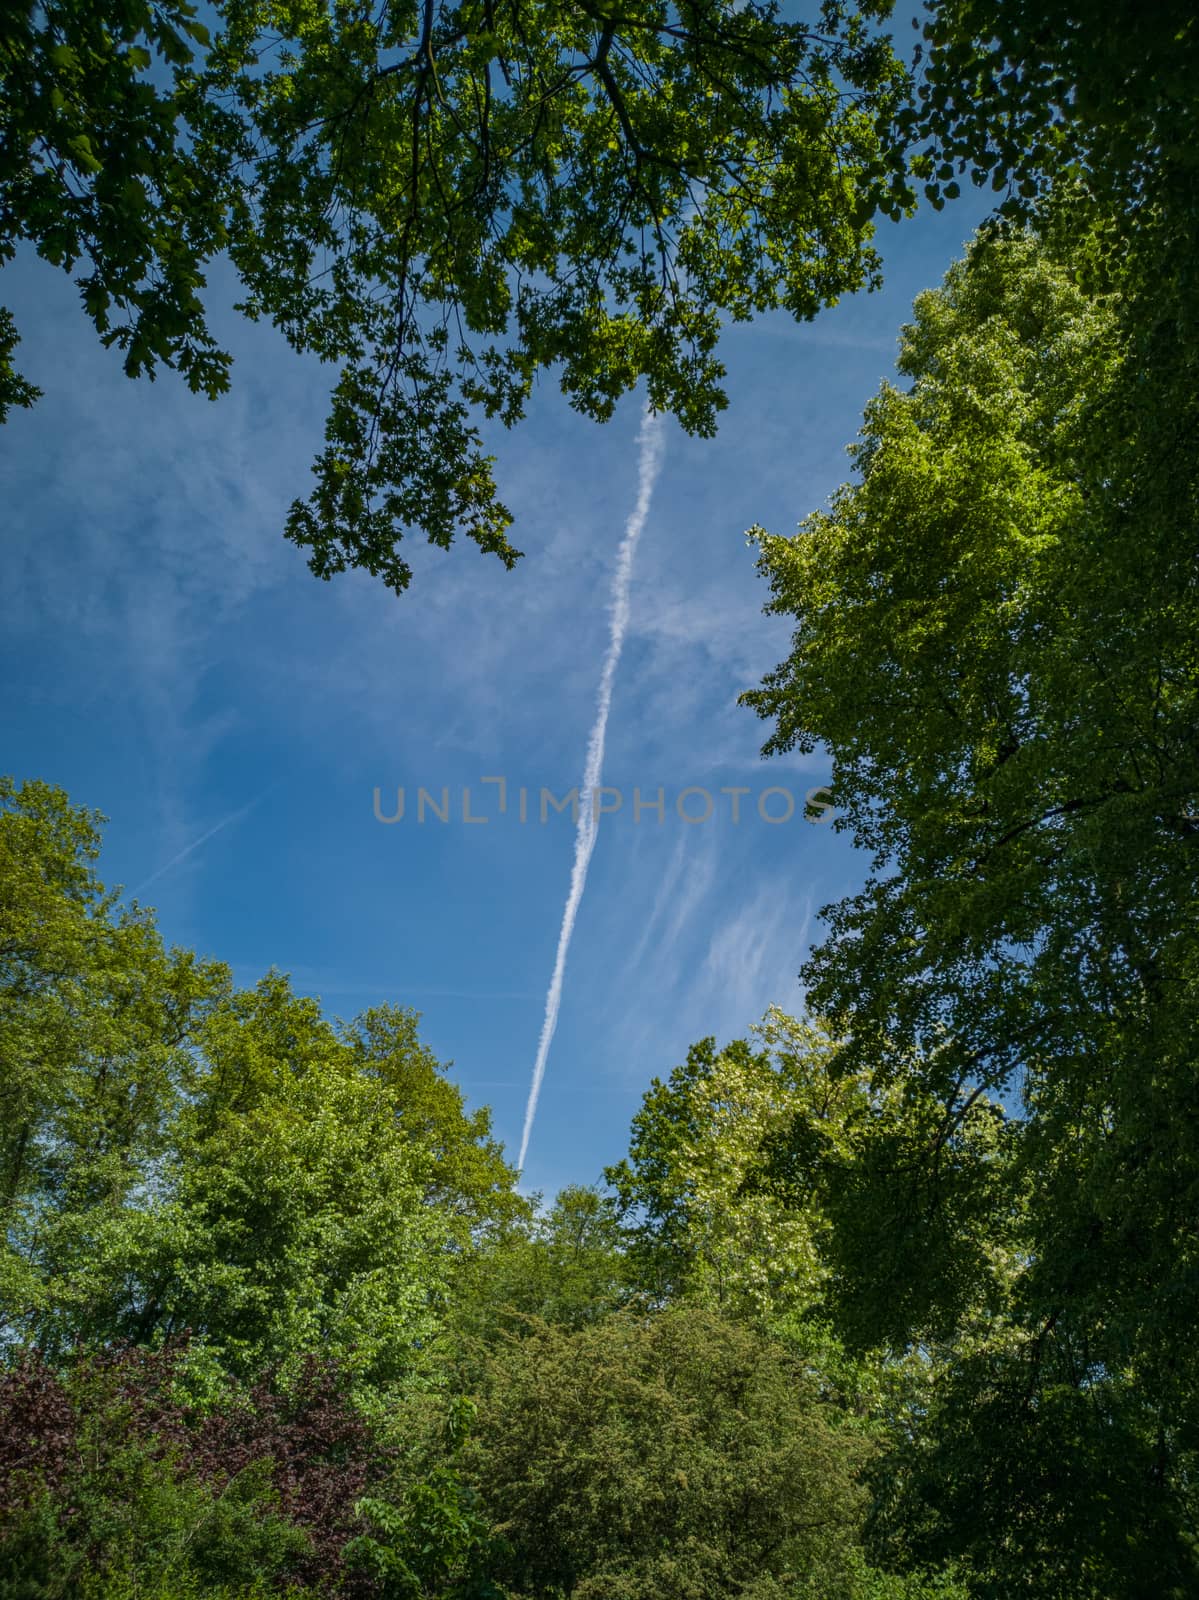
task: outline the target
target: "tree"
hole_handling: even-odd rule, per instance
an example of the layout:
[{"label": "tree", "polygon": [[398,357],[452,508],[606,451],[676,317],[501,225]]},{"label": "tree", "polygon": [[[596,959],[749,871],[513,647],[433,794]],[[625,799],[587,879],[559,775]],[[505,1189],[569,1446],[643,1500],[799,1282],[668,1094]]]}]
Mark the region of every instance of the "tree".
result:
[{"label": "tree", "polygon": [[54,1356],[120,1339],[154,1346],[190,1330],[192,1367],[205,1363],[217,1388],[230,1372],[250,1381],[269,1367],[296,1374],[312,1352],[338,1360],[359,1385],[384,1390],[426,1362],[451,1281],[493,1229],[527,1212],[484,1111],[467,1114],[460,1094],[419,1039],[415,1014],[395,1007],[372,1010],[345,1029],[330,1024],[277,973],[247,992],[234,990],[227,967],[164,949],[149,913],[118,909],[95,875],[99,817],[72,808],[60,790],[3,781],[0,813],[0,1083],[6,1238],[0,1281],[7,1344],[35,1340]]},{"label": "tree", "polygon": [[[644,375],[651,404],[707,435],[723,400],[715,345],[722,315],[740,319],[775,305],[805,317],[878,276],[869,218],[909,204],[902,153],[888,131],[905,76],[875,25],[888,0],[825,0],[818,23],[785,22],[769,1],[696,0],[621,13],[603,5],[552,0],[395,0],[384,7],[222,0],[214,39],[185,0],[126,0],[115,8],[54,0],[11,13],[0,32],[0,62],[8,88],[0,115],[0,261],[23,240],[76,277],[89,316],[133,376],[171,365],[211,397],[227,387],[229,360],[209,335],[200,296],[207,262],[226,251],[244,284],[243,312],[272,319],[295,348],[341,364],[313,495],[293,504],[286,529],[321,578],[360,565],[399,592],[411,574],[396,545],[410,526],[447,547],[458,528],[510,566],[516,558],[477,420],[517,421],[539,370],[556,368],[572,405],[601,420]],[[12,327],[0,322],[2,402],[29,403],[11,368]]]},{"label": "tree", "polygon": [[655,1077],[633,1122],[628,1159],[606,1170],[622,1215],[632,1225],[631,1251],[643,1284],[655,1294],[710,1302],[731,1312],[769,1318],[818,1303],[826,1273],[821,1251],[823,1184],[820,1168],[843,1148],[848,1125],[866,1103],[861,1081],[834,1081],[826,1070],[834,1045],[822,1029],[772,1010],[753,1032],[753,1041],[735,1040],[719,1051],[713,1038],[698,1043],[665,1084]]},{"label": "tree", "polygon": [[[232,1388],[217,1404],[199,1408],[189,1390],[184,1349],[176,1343],[155,1352],[125,1347],[83,1354],[63,1373],[28,1351],[0,1373],[0,1593],[8,1600],[50,1600],[67,1595],[104,1600],[120,1595],[205,1596],[207,1600],[248,1600],[268,1594],[345,1594],[350,1541],[363,1529],[355,1509],[365,1490],[383,1478],[390,1456],[354,1408],[335,1370],[315,1359],[286,1391],[266,1379],[250,1388]],[[348,1591],[364,1598],[373,1590],[359,1586]]]},{"label": "tree", "polygon": [[[598,0],[392,0],[378,12],[351,1],[221,0],[214,38],[187,0],[122,0],[102,8],[72,0],[11,7],[0,25],[0,265],[25,241],[76,278],[88,316],[134,376],[173,366],[210,397],[227,388],[229,359],[209,333],[201,294],[209,262],[227,254],[246,292],[239,310],[274,321],[294,347],[341,366],[312,495],[293,502],[286,529],[320,577],[361,566],[400,591],[411,573],[397,546],[412,527],[445,548],[459,530],[510,566],[516,559],[479,421],[517,422],[539,371],[556,370],[573,406],[600,420],[644,376],[652,406],[709,435],[722,402],[718,326],[778,305],[803,318],[878,277],[870,218],[910,211],[920,179],[935,206],[957,195],[961,175],[1006,192],[1005,209],[1025,211],[1071,173],[1122,219],[1119,232],[1194,285],[1193,129],[1198,36],[1186,2],[1111,6],[932,0],[919,79],[911,79],[882,30],[891,0],[824,0],[817,20],[787,21],[772,0],[695,0],[623,14]],[[12,365],[17,329],[0,309],[0,415],[38,396]]]},{"label": "tree", "polygon": [[448,1219],[463,1250],[482,1244],[505,1225],[529,1215],[530,1206],[515,1190],[513,1168],[504,1160],[503,1147],[492,1137],[490,1108],[483,1107],[467,1112],[464,1094],[448,1077],[450,1063],[440,1063],[419,1037],[419,1014],[401,1006],[385,1005],[364,1012],[340,1032],[359,1075],[384,1087],[394,1104],[405,1138],[422,1149],[426,1175],[423,1201]]},{"label": "tree", "polygon": [[221,1366],[248,1378],[270,1366],[294,1371],[307,1353],[322,1350],[359,1380],[384,1389],[406,1375],[436,1327],[454,1245],[446,1214],[425,1203],[431,1159],[417,1139],[409,1139],[388,1086],[363,1072],[312,1001],[292,996],[284,979],[272,975],[216,1012],[202,1038],[203,1065],[187,1103],[181,1107],[155,1201],[138,1207],[119,1230],[91,1232],[81,1239],[75,1270],[84,1284],[95,1283],[101,1321],[91,1336],[157,1340],[187,1328]]},{"label": "tree", "polygon": [[629,1275],[657,1303],[712,1305],[783,1342],[813,1376],[874,1435],[906,1450],[930,1404],[928,1350],[942,1340],[961,1345],[1006,1310],[1013,1249],[1009,1190],[1011,1129],[996,1103],[982,1096],[951,1121],[938,1100],[908,1077],[890,1084],[872,1083],[868,1070],[839,1071],[837,1044],[825,1028],[772,1010],[750,1036],[717,1050],[711,1039],[694,1046],[666,1084],[654,1079],[633,1122],[629,1157],[607,1172],[629,1235]]},{"label": "tree", "polygon": [[499,1576],[521,1594],[579,1600],[682,1600],[686,1597],[820,1595],[825,1600],[849,1595],[861,1495],[855,1479],[868,1447],[817,1395],[813,1385],[786,1351],[713,1312],[690,1306],[651,1316],[624,1314],[572,1332],[547,1327],[496,1352],[467,1460],[485,1505],[512,1552]]},{"label": "tree", "polygon": [[474,1372],[479,1350],[505,1337],[518,1336],[537,1322],[573,1329],[603,1318],[623,1305],[633,1293],[625,1250],[625,1237],[612,1201],[594,1188],[570,1185],[559,1193],[552,1206],[497,1230],[484,1247],[471,1255],[454,1286],[448,1320]]},{"label": "tree", "polygon": [[[775,725],[766,750],[828,748],[842,824],[875,860],[866,889],[829,910],[829,936],[804,972],[810,995],[841,1039],[833,1067],[941,1106],[939,1115],[903,1161],[875,1163],[873,1190],[918,1181],[935,1196],[944,1143],[987,1095],[1004,1100],[1016,1119],[999,1140],[962,1153],[971,1213],[1005,1253],[1007,1282],[989,1340],[954,1359],[929,1418],[926,1487],[942,1487],[926,1550],[969,1549],[991,1595],[1015,1594],[1035,1578],[1055,1593],[1088,1596],[1193,1586],[1193,1428],[1199,1373],[1181,1333],[1198,1313],[1190,1203],[1199,1174],[1193,1055],[1199,1000],[1195,880],[1199,618],[1196,613],[1195,399],[1185,357],[1166,351],[1169,329],[1188,315],[1166,280],[1157,326],[1142,296],[1144,261],[1130,261],[1131,305],[1103,238],[1069,239],[1053,207],[1040,233],[987,229],[939,290],[919,298],[898,365],[910,388],[883,386],[853,452],[858,478],[789,540],[762,535],[761,564],[773,587],[772,609],[796,619],[792,654],[747,700]],[[885,1274],[874,1274],[874,1336],[919,1337],[920,1295],[888,1303]],[[924,1232],[907,1230],[907,1275],[917,1283],[927,1269]],[[963,1515],[983,1489],[993,1517]]]},{"label": "tree", "polygon": [[[228,357],[219,352],[205,325],[203,263],[227,244],[228,185],[219,168],[210,170],[189,143],[183,93],[195,46],[209,39],[188,0],[126,0],[103,8],[58,0],[42,5],[17,2],[0,21],[0,266],[12,259],[20,242],[28,239],[45,259],[69,272],[81,263],[87,270],[76,280],[86,310],[104,341],[126,349],[126,370],[134,377],[161,362],[180,368],[192,389],[214,395],[227,386]],[[17,376],[10,361],[17,335],[9,312],[0,316],[0,421],[11,404],[30,405],[39,393]]]},{"label": "tree", "polygon": [[163,1155],[180,1082],[186,1078],[198,1027],[228,981],[225,969],[181,950],[165,951],[149,916],[136,909],[121,909],[96,876],[100,815],[71,806],[63,792],[36,780],[20,786],[0,776],[0,1205],[5,1229],[0,1254],[0,1339],[7,1345],[43,1313],[51,1293],[47,1261],[50,1236],[65,1216],[116,1214],[137,1195],[148,1171]]},{"label": "tree", "polygon": [[1179,243],[1193,232],[1194,202],[1191,143],[1199,37],[1192,8],[1182,0],[1164,0],[1150,9],[1125,0],[1113,5],[1064,0],[932,0],[923,30],[924,69],[912,106],[901,114],[902,124],[927,145],[914,164],[928,179],[928,195],[937,205],[956,196],[959,175],[1006,192],[1005,210],[1019,216],[1069,176],[1079,180],[1108,208],[1121,212],[1126,232],[1136,233],[1153,212],[1170,212]]},{"label": "tree", "polygon": [[[231,993],[206,1021],[197,1041],[195,1068],[175,1110],[153,1185],[122,1208],[65,1209],[46,1233],[43,1256],[57,1283],[54,1313],[38,1322],[38,1337],[60,1350],[73,1335],[96,1343],[115,1338],[154,1343],[189,1329],[194,1339],[190,1360],[249,1379],[269,1367],[295,1373],[308,1353],[319,1351],[339,1362],[365,1392],[392,1387],[422,1363],[440,1323],[449,1284],[473,1242],[462,1212],[485,1209],[490,1198],[446,1182],[446,1143],[463,1151],[476,1135],[457,1106],[443,1107],[442,1147],[429,1143],[422,1106],[410,1129],[403,1097],[399,1034],[411,1037],[418,1081],[431,1067],[405,1014],[395,1012],[386,1055],[364,1058],[362,1035],[349,1044],[321,1017],[316,1003],[292,995],[284,978],[272,974],[251,991]],[[482,1145],[479,1165],[503,1171],[498,1152]]]}]

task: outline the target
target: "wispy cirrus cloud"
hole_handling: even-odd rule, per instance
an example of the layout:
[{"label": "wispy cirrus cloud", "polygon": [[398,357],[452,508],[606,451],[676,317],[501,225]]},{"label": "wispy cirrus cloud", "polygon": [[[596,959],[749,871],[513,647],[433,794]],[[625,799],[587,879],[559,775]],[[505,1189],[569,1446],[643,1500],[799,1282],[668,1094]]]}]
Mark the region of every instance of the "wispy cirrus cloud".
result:
[{"label": "wispy cirrus cloud", "polygon": [[803,1008],[803,994],[797,975],[807,953],[813,908],[811,894],[805,894],[797,903],[785,885],[765,884],[731,916],[726,916],[711,935],[697,985],[697,999],[704,992],[718,997],[717,1010],[729,1020],[726,1024],[740,1030],[763,1013],[768,1005],[778,1004],[785,1012]]}]

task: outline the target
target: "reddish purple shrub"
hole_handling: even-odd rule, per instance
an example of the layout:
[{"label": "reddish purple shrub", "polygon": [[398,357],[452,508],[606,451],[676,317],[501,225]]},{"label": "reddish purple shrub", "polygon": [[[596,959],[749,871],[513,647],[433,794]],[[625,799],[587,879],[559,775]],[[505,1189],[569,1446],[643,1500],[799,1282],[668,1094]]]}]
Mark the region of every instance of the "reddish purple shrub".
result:
[{"label": "reddish purple shrub", "polygon": [[56,1374],[46,1366],[37,1352],[24,1351],[10,1368],[0,1374],[0,1516],[25,1500],[30,1480],[37,1479],[52,1492],[59,1490],[71,1472],[77,1452],[77,1419],[74,1405]]},{"label": "reddish purple shrub", "polygon": [[259,1383],[231,1405],[193,1425],[190,1438],[193,1468],[204,1480],[218,1485],[256,1460],[272,1460],[272,1478],[283,1512],[307,1533],[312,1543],[312,1557],[303,1575],[310,1582],[329,1581],[338,1569],[342,1548],[354,1531],[353,1507],[371,1481],[385,1470],[384,1458],[364,1421],[351,1409],[335,1369],[310,1357],[297,1385],[282,1394],[269,1382]]},{"label": "reddish purple shrub", "polygon": [[284,1392],[272,1378],[236,1393],[216,1409],[201,1411],[186,1404],[176,1379],[186,1345],[180,1342],[159,1351],[117,1346],[84,1355],[59,1373],[36,1351],[24,1351],[0,1377],[0,1528],[42,1492],[50,1494],[61,1524],[68,1527],[76,1516],[76,1487],[105,1457],[135,1443],[153,1458],[172,1463],[176,1473],[218,1491],[254,1464],[268,1462],[270,1482],[282,1514],[307,1535],[309,1550],[289,1576],[326,1590],[342,1590],[341,1557],[345,1543],[356,1531],[353,1509],[357,1500],[386,1470],[386,1460],[361,1417],[353,1410],[336,1369],[311,1358],[298,1380]]}]

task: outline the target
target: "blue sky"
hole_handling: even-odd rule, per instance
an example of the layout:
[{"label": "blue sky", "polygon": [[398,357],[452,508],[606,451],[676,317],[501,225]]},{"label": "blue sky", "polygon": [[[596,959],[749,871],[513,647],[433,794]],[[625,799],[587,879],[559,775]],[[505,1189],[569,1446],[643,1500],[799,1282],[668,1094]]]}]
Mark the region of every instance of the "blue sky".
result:
[{"label": "blue sky", "polygon": [[[419,1009],[425,1037],[515,1155],[571,868],[574,829],[566,813],[538,820],[542,786],[560,796],[580,781],[608,628],[607,595],[613,560],[636,495],[639,397],[629,397],[606,428],[579,419],[545,378],[523,427],[495,439],[499,481],[525,558],[511,574],[464,541],[447,554],[408,540],[414,582],[401,599],[357,573],[321,584],[280,533],[289,499],[306,490],[331,374],[294,356],[271,329],[215,317],[236,361],[232,394],[211,405],[169,375],[133,385],[95,340],[65,276],[22,259],[4,273],[3,296],[24,335],[18,363],[46,396],[0,434],[0,487],[9,530],[2,622],[4,771],[51,780],[109,816],[101,874],[156,907],[165,938],[228,961],[245,984],[275,965],[338,1016],[386,999]],[[664,461],[633,569],[630,623],[609,720],[604,781],[622,792],[622,810],[602,822],[566,971],[562,1008],[524,1175],[529,1189],[592,1181],[622,1153],[642,1091],[702,1036],[735,1037],[773,1004],[801,1009],[797,977],[822,906],[860,884],[865,865],[828,824],[763,822],[756,801],[772,785],[801,794],[828,775],[821,759],[759,760],[765,726],[735,702],[788,648],[786,623],[760,614],[767,593],[743,534],[753,522],[786,533],[842,482],[864,403],[893,368],[896,333],[918,291],[937,282],[983,212],[966,201],[882,230],[886,290],[849,299],[803,328],[780,316],[730,331],[722,349],[731,401],[715,441],[690,440],[668,419]],[[712,819],[688,826],[673,807],[688,786],[713,793]],[[415,817],[420,787],[450,790],[451,821]],[[633,815],[633,786],[647,799],[666,789],[666,820]],[[374,819],[375,786],[388,813],[405,788],[405,818],[389,826]],[[721,787],[748,787],[738,826]],[[505,816],[484,775],[508,780]],[[213,305],[231,300],[230,284],[214,274]],[[466,787],[484,824],[461,820]],[[528,823],[518,821],[520,787],[529,790]]]}]

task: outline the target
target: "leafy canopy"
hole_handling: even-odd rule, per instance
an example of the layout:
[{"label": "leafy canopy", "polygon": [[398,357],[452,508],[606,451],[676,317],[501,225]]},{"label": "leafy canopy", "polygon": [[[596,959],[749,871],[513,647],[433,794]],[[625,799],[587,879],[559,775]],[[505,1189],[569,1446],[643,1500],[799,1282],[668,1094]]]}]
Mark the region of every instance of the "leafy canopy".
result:
[{"label": "leafy canopy", "polygon": [[[105,342],[122,348],[130,375],[177,365],[193,388],[215,395],[228,386],[228,360],[208,333],[201,295],[208,261],[226,251],[244,286],[243,312],[272,319],[294,347],[340,365],[313,494],[293,504],[286,529],[320,577],[362,566],[399,592],[411,574],[396,545],[411,526],[447,547],[458,529],[509,565],[515,560],[479,422],[519,419],[539,370],[555,369],[572,406],[599,420],[644,376],[651,405],[707,435],[724,400],[715,348],[720,323],[780,305],[802,318],[878,277],[869,218],[910,204],[902,152],[888,131],[905,78],[877,23],[887,0],[825,0],[817,21],[786,21],[772,0],[692,0],[619,9],[593,0],[392,0],[378,9],[349,0],[221,0],[212,39],[186,2],[52,0],[9,15],[0,32],[0,59],[9,88],[0,112],[0,262],[24,239],[76,277],[87,311]],[[11,369],[12,326],[0,322],[7,402],[30,400]]]},{"label": "leafy canopy", "polygon": [[[957,196],[962,176],[1001,192],[1001,210],[1025,215],[1061,180],[1078,180],[1131,231],[1158,235],[1158,267],[1193,277],[1195,105],[1199,32],[1186,2],[1081,7],[1000,0],[932,0],[910,73],[884,30],[891,0],[829,0],[799,21],[772,0],[657,0],[622,10],[606,0],[334,0],[219,0],[202,23],[188,0],[31,0],[0,18],[0,266],[25,242],[76,279],[87,315],[133,377],[176,366],[194,389],[215,397],[229,385],[229,359],[209,332],[203,293],[210,262],[227,256],[244,290],[240,311],[272,320],[294,348],[339,366],[313,493],[292,503],[286,529],[321,578],[361,566],[399,593],[412,574],[398,546],[412,528],[446,548],[460,531],[511,567],[517,557],[484,442],[489,422],[518,422],[539,372],[555,371],[572,406],[599,420],[643,377],[651,405],[707,436],[722,405],[719,325],[777,307],[803,319],[879,277],[870,219],[911,212],[919,184],[936,207]],[[0,307],[0,416],[38,396],[13,365],[17,328]]]},{"label": "leafy canopy", "polygon": [[[828,748],[841,823],[875,859],[866,887],[827,911],[829,934],[805,970],[810,996],[841,1038],[833,1066],[938,1109],[929,1122],[864,1145],[836,1234],[858,1333],[896,1341],[954,1336],[917,1463],[925,1554],[971,1551],[994,1596],[1017,1592],[1034,1577],[1049,1593],[1088,1596],[1194,1584],[1194,1424],[1199,1375],[1188,1333],[1199,1311],[1192,1209],[1199,1162],[1193,1053],[1199,1015],[1196,839],[1199,618],[1196,573],[1194,318],[1182,271],[1163,274],[1148,298],[1145,256],[1112,259],[1108,218],[1092,223],[1069,189],[1045,212],[1040,230],[986,229],[939,289],[920,296],[901,345],[902,389],[887,383],[868,407],[850,482],[791,539],[759,536],[774,609],[796,623],[791,655],[746,700],[775,725],[766,750]],[[960,1140],[988,1095],[1009,1108],[992,1137]],[[990,1320],[968,1327],[973,1295],[983,1290]]]},{"label": "leafy canopy", "polygon": [[[657,1294],[718,1306],[743,1315],[767,1319],[816,1302],[825,1273],[821,1256],[822,1190],[817,1168],[843,1146],[848,1127],[865,1106],[863,1084],[846,1079],[834,1083],[826,1069],[834,1047],[824,1031],[772,1010],[750,1040],[736,1040],[718,1051],[714,1038],[696,1044],[666,1082],[654,1078],[633,1121],[628,1158],[605,1171],[630,1232],[630,1252],[643,1283]],[[791,1160],[776,1160],[785,1145]]]},{"label": "leafy canopy", "polygon": [[191,1331],[190,1363],[218,1386],[229,1373],[251,1380],[268,1368],[295,1375],[312,1353],[337,1361],[359,1386],[382,1393],[418,1370],[442,1321],[449,1286],[491,1232],[527,1214],[485,1112],[472,1112],[419,1038],[414,1014],[392,1006],[369,1011],[348,1027],[333,1026],[277,972],[246,992],[233,988],[227,967],[164,948],[149,912],[119,906],[94,872],[101,821],[46,784],[0,781],[0,1199],[5,1228],[0,1281],[3,1344],[37,1343],[54,1356],[123,1339],[152,1347]]},{"label": "leafy canopy", "polygon": [[496,1352],[468,1457],[485,1505],[512,1547],[501,1573],[517,1594],[538,1600],[566,1594],[577,1600],[682,1600],[693,1595],[779,1600],[785,1595],[851,1600],[854,1530],[862,1498],[856,1472],[868,1452],[865,1441],[821,1402],[814,1384],[788,1352],[740,1324],[699,1307],[679,1306],[652,1316],[624,1313],[573,1332],[546,1326]]}]

